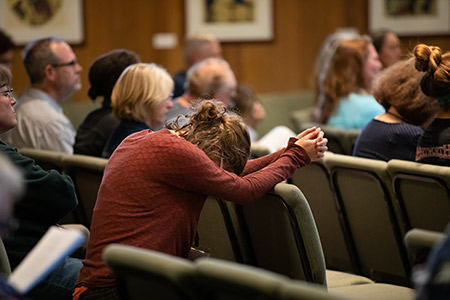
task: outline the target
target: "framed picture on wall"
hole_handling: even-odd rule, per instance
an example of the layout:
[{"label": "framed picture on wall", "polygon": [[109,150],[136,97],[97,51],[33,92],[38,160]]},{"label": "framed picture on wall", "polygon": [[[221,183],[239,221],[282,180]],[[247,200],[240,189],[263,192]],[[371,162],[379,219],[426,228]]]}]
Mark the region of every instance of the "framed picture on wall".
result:
[{"label": "framed picture on wall", "polygon": [[450,34],[450,0],[428,0],[424,1],[406,0],[369,0],[368,10],[369,22],[369,31],[372,32],[382,29],[389,29],[400,35],[406,36]]},{"label": "framed picture on wall", "polygon": [[17,45],[23,45],[35,39],[48,36],[56,36],[61,38],[72,44],[81,44],[84,40],[83,11],[83,0],[44,0],[40,1],[22,0],[0,0],[0,28],[8,34]]},{"label": "framed picture on wall", "polygon": [[194,33],[201,32],[209,32],[216,35],[222,41],[265,41],[273,39],[273,5],[272,0],[232,0],[228,1],[214,0],[185,0],[186,10],[186,33],[188,36]]}]

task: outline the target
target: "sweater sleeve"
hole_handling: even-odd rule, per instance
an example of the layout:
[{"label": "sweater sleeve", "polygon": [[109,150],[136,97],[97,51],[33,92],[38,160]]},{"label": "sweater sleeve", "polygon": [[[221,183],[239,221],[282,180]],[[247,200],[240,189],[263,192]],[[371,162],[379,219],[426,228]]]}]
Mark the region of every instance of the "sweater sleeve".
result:
[{"label": "sweater sleeve", "polygon": [[186,141],[178,143],[173,147],[165,147],[166,151],[160,151],[161,157],[166,169],[165,174],[161,180],[166,180],[166,183],[183,190],[191,192],[214,196],[233,202],[240,203],[251,203],[265,194],[276,184],[291,176],[296,169],[304,166],[310,163],[310,158],[304,149],[299,146],[295,145],[295,139],[292,139],[285,150],[260,161],[254,163],[260,163],[259,169],[255,167],[254,171],[241,177],[220,168],[206,156],[206,154],[197,147]]},{"label": "sweater sleeve", "polygon": [[36,164],[35,161],[21,154],[14,148],[1,142],[0,147],[0,151],[7,155],[17,167],[21,169],[24,174],[26,186],[26,193],[16,204],[14,212],[16,217],[20,219],[30,220],[34,220],[40,223],[53,224],[57,222],[68,213],[76,207],[78,203],[74,188],[73,182],[69,176],[61,174],[54,170],[46,171]]}]

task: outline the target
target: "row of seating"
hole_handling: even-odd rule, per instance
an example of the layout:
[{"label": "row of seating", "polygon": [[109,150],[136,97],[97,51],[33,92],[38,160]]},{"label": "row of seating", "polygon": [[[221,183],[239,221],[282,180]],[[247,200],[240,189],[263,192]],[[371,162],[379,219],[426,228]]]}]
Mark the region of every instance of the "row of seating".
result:
[{"label": "row of seating", "polygon": [[291,280],[284,276],[252,267],[216,259],[199,259],[194,262],[149,250],[140,249],[130,246],[112,244],[105,249],[103,256],[106,263],[114,273],[121,298],[130,300],[151,299],[258,299],[298,300],[303,299],[315,300],[372,299],[413,299],[414,295],[413,291],[402,287],[400,292],[397,287],[384,284],[370,284],[362,286],[350,286],[337,288],[328,292],[322,287],[301,281]]},{"label": "row of seating", "polygon": [[328,268],[347,271],[366,276],[377,281],[408,285],[411,268],[403,242],[404,234],[412,228],[419,228],[442,232],[450,221],[450,168],[423,164],[408,161],[394,160],[387,162],[330,153],[326,153],[325,158],[297,171],[291,180],[306,195],[316,220],[322,243]]},{"label": "row of seating", "polygon": [[98,191],[108,159],[82,155],[70,155],[60,152],[27,148],[18,149],[22,154],[35,160],[38,165],[47,170],[54,169],[71,177],[74,183],[79,203],[77,209],[60,221],[61,224],[76,223],[82,224],[88,228],[90,228],[91,219],[97,196]]}]

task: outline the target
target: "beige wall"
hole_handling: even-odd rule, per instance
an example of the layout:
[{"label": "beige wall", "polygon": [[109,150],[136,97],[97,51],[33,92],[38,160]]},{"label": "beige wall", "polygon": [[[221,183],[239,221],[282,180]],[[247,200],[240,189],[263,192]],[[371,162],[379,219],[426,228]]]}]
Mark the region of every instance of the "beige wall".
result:
[{"label": "beige wall", "polygon": [[[311,74],[316,54],[324,38],[338,27],[355,27],[362,33],[367,32],[367,0],[273,0],[274,29],[275,35],[274,40],[269,42],[255,42],[223,43],[224,55],[236,73],[238,80],[250,84],[260,93],[272,93],[296,91],[311,88]],[[82,75],[83,89],[74,96],[74,100],[81,101],[87,99],[87,90],[89,86],[87,76],[89,66],[98,55],[115,48],[126,48],[136,51],[145,62],[155,62],[166,67],[171,74],[183,67],[182,52],[182,44],[184,32],[184,0],[84,0],[85,23],[85,43],[73,46],[80,63],[84,68]],[[169,50],[152,50],[151,40],[154,33],[172,32],[178,35],[180,44],[177,48]],[[412,37],[402,38],[402,47],[406,50],[411,50],[418,41],[439,45],[445,50],[450,50],[450,36],[439,36],[423,38]],[[20,96],[28,81],[19,56],[20,46],[15,52],[14,81],[13,85]]]}]

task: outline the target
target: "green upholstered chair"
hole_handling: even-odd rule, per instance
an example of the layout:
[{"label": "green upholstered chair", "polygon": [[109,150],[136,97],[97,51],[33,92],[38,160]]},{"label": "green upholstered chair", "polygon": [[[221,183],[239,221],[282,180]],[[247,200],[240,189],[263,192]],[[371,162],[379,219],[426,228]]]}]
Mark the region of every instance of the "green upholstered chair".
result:
[{"label": "green upholstered chair", "polygon": [[61,152],[46,150],[37,149],[29,148],[22,148],[17,150],[25,156],[31,158],[41,167],[45,170],[49,170],[54,169],[62,173],[62,161],[64,157],[68,156],[68,154]]},{"label": "green upholstered chair", "polygon": [[325,165],[325,160],[334,153],[326,152],[324,158],[305,167],[298,169],[290,179],[290,182],[300,188],[300,189],[305,196],[313,213],[321,241],[327,268],[349,272],[355,272],[351,257],[349,253],[344,232],[341,223],[339,211],[336,202],[335,196],[333,192],[329,176],[329,172]]},{"label": "green upholstered chair", "polygon": [[180,300],[198,299],[197,291],[192,284],[193,280],[194,267],[190,261],[151,250],[142,249],[126,245],[112,244],[105,248],[103,258],[107,265],[112,271],[116,279],[119,294],[122,299],[137,300],[151,299]]},{"label": "green upholstered chair", "polygon": [[91,221],[94,207],[96,202],[98,190],[100,186],[106,164],[108,160],[104,158],[95,157],[91,156],[74,154],[75,155],[65,156],[62,161],[64,173],[70,176],[74,182],[75,188],[79,203],[77,208],[75,217],[77,221],[89,228],[90,228]]},{"label": "green upholstered chair", "polygon": [[393,187],[401,209],[405,230],[406,232],[412,228],[418,228],[443,232],[446,226],[450,221],[450,168],[445,166],[439,166],[408,161],[396,160],[392,160],[388,162],[387,168],[392,180]]},{"label": "green upholstered chair", "polygon": [[332,183],[345,229],[350,241],[352,256],[356,258],[359,274],[369,277],[377,281],[405,285],[409,285],[410,267],[399,226],[392,193],[386,184],[390,179],[387,169],[387,162],[344,155],[335,154],[326,158],[325,164],[330,171]]}]

